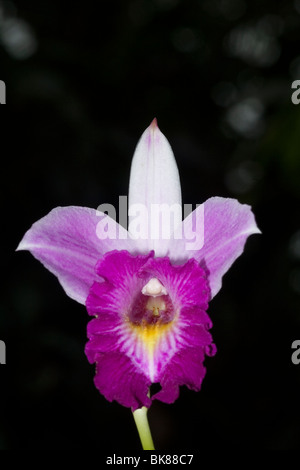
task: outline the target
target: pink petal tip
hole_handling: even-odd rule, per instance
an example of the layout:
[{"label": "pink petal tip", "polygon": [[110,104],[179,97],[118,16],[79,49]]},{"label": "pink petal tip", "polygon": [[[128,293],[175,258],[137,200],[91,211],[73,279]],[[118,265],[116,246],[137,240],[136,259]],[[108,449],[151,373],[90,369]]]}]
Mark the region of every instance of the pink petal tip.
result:
[{"label": "pink petal tip", "polygon": [[150,126],[150,128],[154,129],[158,128],[157,119],[158,118],[154,118],[151,123]]}]

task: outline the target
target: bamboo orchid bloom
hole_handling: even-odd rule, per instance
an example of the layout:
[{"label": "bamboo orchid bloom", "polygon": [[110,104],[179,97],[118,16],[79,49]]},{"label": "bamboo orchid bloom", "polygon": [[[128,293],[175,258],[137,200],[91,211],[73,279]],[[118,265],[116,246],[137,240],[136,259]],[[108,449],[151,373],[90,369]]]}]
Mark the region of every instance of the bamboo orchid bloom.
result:
[{"label": "bamboo orchid bloom", "polygon": [[[129,190],[129,227],[128,231],[104,213],[85,207],[57,207],[37,222],[27,231],[17,249],[28,250],[51,272],[56,275],[67,295],[80,303],[85,304],[88,312],[94,318],[88,323],[87,334],[89,339],[85,351],[89,361],[96,364],[95,385],[108,401],[116,401],[135,410],[144,406],[149,408],[154,398],[170,404],[178,398],[180,386],[184,385],[193,390],[199,390],[205,374],[204,358],[215,354],[216,349],[209,330],[213,324],[206,312],[209,302],[220,289],[223,276],[243,250],[248,236],[260,232],[250,207],[233,199],[214,197],[209,199],[186,218],[173,223],[169,237],[164,236],[166,220],[160,218],[160,225],[149,214],[152,207],[161,204],[181,208],[181,189],[177,166],[170,146],[154,120],[143,134],[137,146],[132,163]],[[203,239],[199,246],[188,248],[200,220]],[[140,231],[136,231],[136,210],[142,206],[145,210],[139,220]],[[152,396],[148,393],[152,383],[159,383],[161,388]]]}]

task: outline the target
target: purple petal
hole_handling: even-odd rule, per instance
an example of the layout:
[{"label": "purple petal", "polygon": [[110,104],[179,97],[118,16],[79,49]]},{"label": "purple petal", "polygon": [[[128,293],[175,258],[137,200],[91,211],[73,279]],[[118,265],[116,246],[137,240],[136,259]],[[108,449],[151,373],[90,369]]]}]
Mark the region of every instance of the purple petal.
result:
[{"label": "purple petal", "polygon": [[94,380],[96,388],[104,395],[107,400],[111,401],[115,400],[124,406],[130,407],[134,410],[142,406],[150,406],[151,402],[148,396],[148,392],[151,381],[144,373],[141,367],[137,367],[135,363],[123,352],[124,344],[128,339],[126,329],[120,320],[119,316],[103,312],[99,317],[89,322],[87,332],[90,341],[86,345],[85,352],[90,363],[96,363],[96,375]]},{"label": "purple petal", "polygon": [[151,259],[151,257],[143,269],[153,277],[157,277],[166,288],[173,300],[179,303],[180,307],[185,306],[193,306],[197,305],[206,310],[208,307],[208,300],[210,291],[204,270],[199,266],[197,261],[193,259],[188,260],[185,264],[173,266],[172,265],[168,257],[163,257],[165,258]]},{"label": "purple petal", "polygon": [[[133,256],[127,251],[114,251],[106,253],[96,266],[96,272],[100,278],[104,278],[107,282],[103,283],[95,282],[86,301],[87,310],[90,315],[96,315],[100,312],[109,311],[117,312],[126,310],[131,303],[133,298],[140,292],[144,284],[143,280],[139,275],[139,271],[149,258],[154,256],[153,251],[147,255],[141,255]],[[118,290],[111,289],[114,285]]]},{"label": "purple petal", "polygon": [[[207,200],[204,204],[199,207],[183,221],[183,227],[182,231],[186,239],[178,240],[174,240],[170,248],[170,255],[173,260],[177,258],[181,260],[188,258],[195,258],[205,270],[208,276],[211,292],[211,299],[215,296],[220,289],[222,284],[222,277],[228,270],[236,259],[242,254],[247,238],[252,234],[261,233],[256,224],[255,219],[250,206],[241,204],[234,199],[214,197]],[[203,240],[201,249],[187,249],[196,233],[203,230],[202,224],[204,223]]]},{"label": "purple petal", "polygon": [[[195,260],[190,260],[184,265],[172,266],[168,258],[153,258],[153,254],[134,256],[125,251],[119,252],[106,253],[97,266],[97,273],[105,281],[101,283],[95,282],[91,289],[86,303],[89,314],[97,316],[88,325],[88,332],[89,341],[86,346],[86,354],[91,363],[96,362],[97,368],[95,383],[99,390],[110,400],[114,399],[127,406],[135,407],[138,403],[149,406],[145,384],[161,383],[163,389],[152,398],[170,402],[176,400],[179,386],[185,384],[190,388],[198,390],[204,377],[205,370],[202,364],[206,355],[212,355],[215,351],[211,336],[208,330],[212,325],[206,311],[210,291],[205,273]],[[162,295],[160,300],[155,298],[155,302],[161,302],[162,308],[159,312],[159,318],[155,317],[148,303],[152,298],[142,294],[142,287],[153,277],[159,280],[166,290],[167,294]],[[113,383],[111,370],[117,375],[118,384]]]},{"label": "purple petal", "polygon": [[[146,253],[154,249],[156,256],[163,256],[167,254],[170,236],[173,232],[174,227],[181,222],[181,189],[179,175],[175,159],[169,143],[158,127],[155,118],[150,126],[146,129],[137,145],[132,162],[129,189],[129,231],[136,240],[141,253]],[[159,208],[157,207],[164,203],[167,213],[172,206],[178,216],[173,218],[173,214],[160,216],[151,211]]]},{"label": "purple petal", "polygon": [[130,407],[133,411],[143,406],[150,407],[151,401],[147,395],[150,384],[150,382],[144,374],[135,367],[128,357],[118,352],[112,352],[109,354],[98,354],[96,361],[97,365],[96,370],[96,375],[94,381],[95,385],[109,402],[115,400],[125,407]]},{"label": "purple petal", "polygon": [[160,383],[162,388],[158,393],[153,396],[153,399],[157,399],[166,403],[172,403],[179,397],[179,386],[184,385],[195,391],[199,391],[207,369],[203,366],[204,356],[204,349],[187,348],[176,353],[170,362],[166,367]]},{"label": "purple petal", "polygon": [[[38,221],[27,231],[16,250],[28,250],[51,272],[57,276],[59,281],[67,294],[72,298],[80,303],[84,304],[91,286],[96,279],[95,266],[97,262],[105,252],[113,249],[132,248],[132,241],[126,238],[127,232],[118,224],[106,216],[108,221],[107,227],[108,231],[105,235],[99,231],[103,229],[103,223],[98,224],[102,220],[100,216],[106,217],[98,211],[88,208],[72,206],[68,207],[58,207],[54,209],[47,215]],[[116,238],[115,233],[119,239],[110,239],[109,236]]]}]

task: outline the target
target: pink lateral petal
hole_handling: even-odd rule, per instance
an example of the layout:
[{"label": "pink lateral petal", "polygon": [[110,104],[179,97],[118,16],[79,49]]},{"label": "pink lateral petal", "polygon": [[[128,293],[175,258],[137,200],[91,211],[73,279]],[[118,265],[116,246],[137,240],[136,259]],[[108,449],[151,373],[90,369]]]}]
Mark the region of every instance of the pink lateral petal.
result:
[{"label": "pink lateral petal", "polygon": [[[95,265],[105,252],[116,249],[132,248],[132,241],[128,239],[101,239],[97,227],[101,218],[98,210],[82,207],[71,206],[67,207],[58,207],[54,209],[47,215],[34,223],[24,236],[16,250],[28,250],[51,272],[56,276],[67,294],[73,299],[84,304],[91,286],[98,277],[95,272]],[[109,230],[117,234],[122,232],[122,238],[126,236],[126,230],[109,218]]]},{"label": "pink lateral petal", "polygon": [[182,232],[188,241],[192,239],[197,230],[201,230],[200,223],[204,223],[204,230],[203,245],[201,249],[197,250],[185,250],[186,245],[184,238],[180,240],[174,240],[170,248],[170,255],[172,260],[176,259],[183,260],[187,258],[195,258],[207,273],[211,291],[211,299],[215,296],[221,288],[223,275],[227,272],[235,260],[242,254],[247,238],[252,234],[261,233],[256,224],[254,215],[249,205],[241,204],[235,199],[218,197],[214,197],[207,200],[204,204],[204,219],[203,216],[203,208],[201,205],[183,221],[183,227]]}]

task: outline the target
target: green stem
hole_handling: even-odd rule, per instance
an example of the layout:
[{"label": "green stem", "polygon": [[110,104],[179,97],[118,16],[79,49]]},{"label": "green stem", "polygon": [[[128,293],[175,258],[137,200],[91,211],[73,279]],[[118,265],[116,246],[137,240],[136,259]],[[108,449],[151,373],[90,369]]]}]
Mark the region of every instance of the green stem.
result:
[{"label": "green stem", "polygon": [[136,424],[140,439],[142,444],[143,450],[155,450],[148,421],[147,414],[148,409],[145,407],[143,407],[138,409],[133,412],[133,416]]}]

